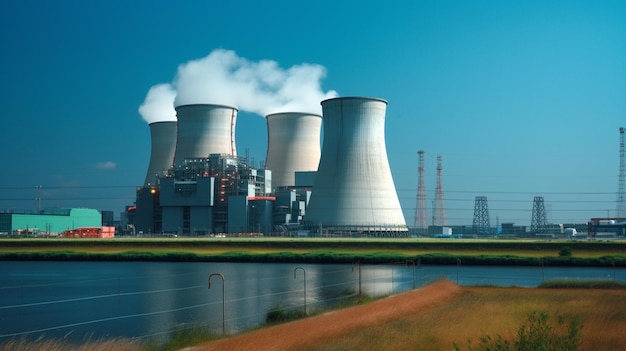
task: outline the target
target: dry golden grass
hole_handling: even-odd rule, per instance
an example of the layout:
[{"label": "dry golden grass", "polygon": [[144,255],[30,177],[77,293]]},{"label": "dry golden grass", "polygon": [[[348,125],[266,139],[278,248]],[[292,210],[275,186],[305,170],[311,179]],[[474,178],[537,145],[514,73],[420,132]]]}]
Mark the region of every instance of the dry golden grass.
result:
[{"label": "dry golden grass", "polygon": [[62,340],[47,339],[42,339],[31,341],[17,339],[4,343],[0,345],[0,350],[5,351],[65,351],[69,350],[76,351],[140,351],[144,350],[142,345],[137,341],[126,339],[116,339],[97,341],[90,341],[80,344],[67,342]]},{"label": "dry golden grass", "polygon": [[623,302],[626,298],[626,290],[598,289],[549,289],[527,288],[459,287],[449,282],[439,282],[425,288],[369,304],[235,336],[207,344],[193,350],[294,350],[324,351],[345,350],[452,350],[454,341],[458,343],[462,350],[468,350],[468,340],[476,347],[480,337],[500,335],[509,339],[515,339],[518,328],[527,323],[530,312],[547,312],[554,322],[559,315],[569,320],[575,316],[579,317],[583,325],[580,351],[613,350],[626,349],[626,307]]},{"label": "dry golden grass", "polygon": [[[352,241],[357,243],[360,239],[318,239],[269,237],[252,239],[246,238],[165,238],[149,238],[141,239],[120,237],[115,239],[5,239],[10,245],[0,247],[0,253],[6,252],[15,253],[19,252],[30,253],[57,251],[81,253],[96,253],[117,254],[129,252],[153,252],[208,254],[212,255],[236,252],[247,252],[253,254],[269,254],[283,252],[298,254],[313,252],[320,248],[351,254],[372,254],[380,251],[379,247],[362,247],[349,245]],[[529,249],[528,244],[536,241],[515,240],[510,242],[515,246],[506,245],[501,247],[477,248],[473,244],[492,243],[496,241],[478,239],[446,241],[441,239],[399,239],[394,241],[395,247],[383,249],[390,253],[412,256],[439,253],[454,255],[477,256],[486,254],[495,255],[508,255],[522,257],[558,257],[558,249],[549,249],[539,246],[535,249]],[[623,247],[610,246],[599,249],[576,248],[572,250],[575,257],[584,258],[593,258],[626,254]],[[322,244],[316,248],[307,247],[306,243]],[[432,247],[432,243],[444,245],[445,249]],[[572,243],[565,240],[561,244],[567,245]],[[423,243],[423,247],[410,244]],[[464,248],[464,242],[472,244]],[[280,244],[272,248],[272,243]],[[507,243],[506,239],[497,241]],[[389,241],[381,241],[386,245]],[[154,243],[166,244],[161,246]]]}]

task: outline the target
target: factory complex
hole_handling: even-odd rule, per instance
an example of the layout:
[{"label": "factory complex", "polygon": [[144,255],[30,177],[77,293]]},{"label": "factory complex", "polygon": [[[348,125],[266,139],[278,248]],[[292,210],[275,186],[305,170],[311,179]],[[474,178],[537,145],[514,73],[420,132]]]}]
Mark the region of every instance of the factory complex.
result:
[{"label": "factory complex", "polygon": [[[409,233],[397,195],[387,158],[384,137],[384,124],[387,101],[378,98],[344,97],[321,101],[323,116],[300,112],[267,114],[268,142],[265,168],[256,169],[247,164],[247,160],[237,155],[235,132],[238,109],[232,106],[208,104],[181,105],[176,107],[177,122],[157,122],[150,124],[152,143],[150,162],[143,186],[137,189],[136,205],[126,210],[133,235],[159,234],[183,236],[200,236],[223,235],[256,236],[263,235],[407,237]],[[323,119],[324,144],[320,145]]]},{"label": "factory complex", "polygon": [[[247,158],[237,155],[236,138],[237,107],[217,104],[191,104],[175,106],[176,120],[149,123],[151,142],[150,160],[143,185],[136,187],[135,204],[127,206],[114,231],[113,212],[90,209],[47,209],[32,213],[0,212],[0,235],[106,238],[118,235],[183,237],[268,236],[313,237],[371,237],[394,238],[421,236],[444,238],[508,236],[513,237],[568,238],[607,238],[626,237],[626,215],[610,218],[593,218],[587,223],[552,224],[547,221],[543,196],[534,196],[530,228],[505,222],[491,226],[486,196],[476,196],[472,226],[447,226],[442,181],[442,156],[437,156],[437,183],[431,218],[427,217],[424,184],[424,151],[419,149],[418,186],[415,221],[411,227],[407,226],[394,183],[387,156],[385,137],[386,99],[366,97],[337,97],[321,101],[322,113],[290,112],[271,113],[265,116],[268,139],[266,162],[260,169],[250,166]],[[626,173],[624,162],[624,129],[620,128],[620,194],[624,193]],[[616,213],[626,212],[622,205]]]}]

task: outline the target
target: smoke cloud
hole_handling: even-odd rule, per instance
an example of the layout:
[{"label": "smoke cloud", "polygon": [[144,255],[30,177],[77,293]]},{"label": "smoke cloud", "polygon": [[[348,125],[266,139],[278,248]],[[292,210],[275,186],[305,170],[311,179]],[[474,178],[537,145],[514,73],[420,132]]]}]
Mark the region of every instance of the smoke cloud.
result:
[{"label": "smoke cloud", "polygon": [[[218,49],[203,58],[190,61],[179,66],[175,77],[171,84],[158,85],[151,88],[144,103],[140,108],[140,113],[145,117],[144,112],[158,114],[152,109],[169,104],[170,110],[159,115],[169,115],[173,106],[192,104],[213,104],[232,105],[243,111],[254,113],[264,116],[271,113],[284,112],[304,112],[321,114],[321,100],[336,97],[337,93],[332,90],[324,92],[321,87],[321,81],[326,75],[326,70],[323,66],[305,63],[285,69],[280,67],[276,61],[264,60],[253,62],[238,56],[234,51]],[[170,93],[175,93],[175,99],[172,100]]]},{"label": "smoke cloud", "polygon": [[148,124],[162,121],[176,121],[176,113],[173,104],[177,93],[169,83],[156,85],[150,88],[143,103],[139,108],[139,112],[142,117]]}]

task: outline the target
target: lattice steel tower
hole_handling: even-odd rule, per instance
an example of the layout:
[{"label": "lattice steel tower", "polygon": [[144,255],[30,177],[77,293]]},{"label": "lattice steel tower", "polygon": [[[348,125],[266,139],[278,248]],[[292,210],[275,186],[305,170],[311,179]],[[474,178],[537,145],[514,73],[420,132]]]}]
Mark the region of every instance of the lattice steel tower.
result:
[{"label": "lattice steel tower", "polygon": [[415,221],[414,225],[416,228],[425,229],[428,227],[428,221],[426,204],[426,200],[424,180],[424,151],[419,149],[418,154],[418,182],[417,199],[415,217]]},{"label": "lattice steel tower", "polygon": [[544,200],[543,196],[535,196],[533,202],[532,217],[531,222],[530,233],[543,233],[547,224],[545,207]]},{"label": "lattice steel tower", "polygon": [[445,211],[444,196],[442,184],[442,156],[438,155],[437,158],[437,181],[436,186],[433,216],[433,225],[438,226],[446,226],[446,216]]},{"label": "lattice steel tower", "polygon": [[488,204],[486,196],[476,196],[475,201],[473,223],[473,234],[490,234],[490,222]]},{"label": "lattice steel tower", "polygon": [[625,163],[624,136],[624,128],[621,126],[619,130],[620,134],[620,143],[619,154],[620,160],[618,180],[618,184],[617,205],[616,217],[621,218],[626,218],[626,167]]}]

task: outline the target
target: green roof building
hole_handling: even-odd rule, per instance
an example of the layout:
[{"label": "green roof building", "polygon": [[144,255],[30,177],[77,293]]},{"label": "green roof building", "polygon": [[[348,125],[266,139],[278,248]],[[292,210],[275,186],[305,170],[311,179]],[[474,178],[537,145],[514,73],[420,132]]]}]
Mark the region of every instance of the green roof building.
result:
[{"label": "green roof building", "polygon": [[70,209],[45,209],[36,214],[30,213],[0,213],[0,234],[7,235],[33,234],[44,233],[51,235],[58,234],[64,231],[80,228],[93,227],[102,227],[102,217],[99,211],[95,209],[79,208],[72,208]]}]

